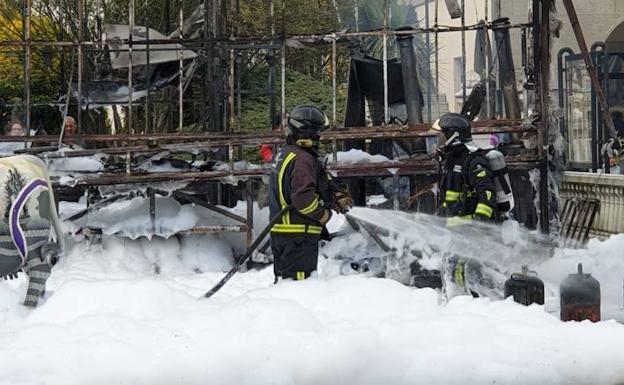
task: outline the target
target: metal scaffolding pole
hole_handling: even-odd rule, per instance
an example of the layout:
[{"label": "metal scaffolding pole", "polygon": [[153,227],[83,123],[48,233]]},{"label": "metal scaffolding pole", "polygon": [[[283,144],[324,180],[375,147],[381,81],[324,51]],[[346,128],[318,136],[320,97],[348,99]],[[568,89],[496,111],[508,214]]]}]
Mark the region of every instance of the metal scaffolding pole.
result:
[{"label": "metal scaffolding pole", "polygon": [[[490,41],[490,34],[488,29],[484,27],[484,32],[486,36],[486,45],[485,64],[485,77],[486,99],[486,116],[488,120],[492,117],[491,104],[490,99],[491,101],[490,83],[491,65],[490,60],[491,56],[486,52],[492,52]],[[486,26],[488,22],[489,4],[489,0],[484,0],[485,14],[484,19]]]},{"label": "metal scaffolding pole", "polygon": [[[208,131],[213,132],[221,131],[219,108],[218,91],[217,93],[216,82],[218,66],[217,62],[215,44],[218,34],[218,29],[216,17],[217,8],[217,4],[215,0],[204,0],[204,32],[203,36],[204,40],[204,49],[207,55],[206,60],[206,70],[204,80],[204,91],[207,96],[208,102],[204,101],[203,103],[205,111],[204,121],[210,124],[205,124]],[[211,196],[211,200],[218,203],[222,203],[222,187],[220,183],[215,186],[209,186],[208,191]],[[223,161],[227,159],[227,156],[221,148],[215,155],[216,159]]]},{"label": "metal scaffolding pole", "polygon": [[[435,0],[434,21],[435,37],[434,35],[435,44],[434,42],[435,51],[434,49],[435,59],[435,93],[437,98],[439,98],[439,35],[438,31],[439,9],[439,0]],[[436,100],[436,117],[439,118],[440,114],[440,105],[439,100]]]},{"label": "metal scaffolding pole", "polygon": [[355,0],[354,5],[354,16],[355,22],[356,32],[359,32],[359,0]]},{"label": "metal scaffolding pole", "polygon": [[[178,51],[179,57],[179,77],[178,92],[179,96],[178,125],[178,132],[182,132],[183,126],[184,113],[183,106],[184,84],[184,47],[180,45],[180,50]],[[183,8],[181,3],[182,2],[178,3],[179,7],[179,39],[183,41],[183,27],[184,21]]]},{"label": "metal scaffolding pole", "polygon": [[[96,134],[83,136],[84,142],[109,142],[114,140],[128,144],[134,142],[133,146],[139,146],[132,151],[153,150],[154,145],[135,143],[155,141],[160,142],[169,150],[187,151],[187,145],[195,143],[199,146],[201,141],[209,144],[214,147],[233,145],[251,145],[269,143],[276,139],[282,138],[281,133],[273,131],[260,131],[260,127],[256,127],[256,132],[227,134],[223,133],[200,133],[190,134],[166,133],[145,135],[141,134],[130,135],[126,134]],[[436,136],[428,132],[429,123],[421,123],[412,128],[399,124],[391,124],[386,127],[374,126],[338,128],[328,130],[323,133],[322,140],[361,138],[386,138],[429,137]],[[472,122],[472,128],[473,134],[484,134],[508,132],[518,133],[533,132],[538,131],[530,126],[520,126],[522,120],[489,120]],[[27,142],[33,139],[20,136],[0,136],[0,142]],[[57,135],[40,135],[37,140],[47,143],[54,143],[57,139]],[[45,152],[55,149],[47,147],[38,147],[27,151],[33,153]],[[112,153],[104,149],[95,149],[94,155],[99,152]],[[73,151],[70,156],[75,156],[79,151]],[[126,151],[126,145],[122,144],[120,148]],[[48,154],[52,158],[55,154]]]},{"label": "metal scaffolding pole", "polygon": [[[219,65],[219,80],[217,92],[219,96],[218,99],[222,103],[220,107],[221,127],[222,131],[229,131],[228,109],[229,107],[227,97],[229,91],[227,88],[227,77],[229,74],[229,68],[225,65]],[[215,7],[213,10],[214,23],[219,26],[218,33],[217,31],[219,37],[230,38],[227,36],[228,25],[227,12],[228,8],[227,6],[228,2],[220,0],[213,0]],[[222,63],[227,63],[227,47],[218,47],[218,54],[223,59]]]},{"label": "metal scaffolding pole", "polygon": [[[149,29],[150,31],[149,15],[146,21],[146,61],[146,72],[148,75],[146,81],[146,95],[144,107],[145,111],[145,133],[149,133],[152,132],[152,121],[150,100],[151,96],[151,76],[149,76],[150,72],[150,42]],[[149,8],[149,0],[145,0],[145,5],[148,10]]]},{"label": "metal scaffolding pole", "polygon": [[128,131],[130,134],[134,134],[134,130],[132,122],[133,118],[132,94],[133,86],[133,41],[134,19],[134,11],[135,1],[131,0],[129,2],[129,26],[128,49],[128,98],[129,96],[128,105],[128,114],[127,118],[128,124]]},{"label": "metal scaffolding pole", "polygon": [[389,124],[388,107],[388,67],[387,63],[388,59],[387,44],[388,15],[388,0],[384,0],[383,21],[383,73],[383,85],[384,97],[383,101],[384,107],[384,124]]},{"label": "metal scaffolding pole", "polygon": [[82,117],[82,84],[84,68],[83,47],[82,49],[83,35],[83,0],[78,0],[78,32],[77,30],[78,53],[77,96],[77,125],[76,129],[78,133],[83,130]]},{"label": "metal scaffolding pole", "polygon": [[465,21],[465,0],[461,0],[461,28],[462,26],[461,35],[461,42],[462,54],[461,59],[462,71],[461,75],[462,85],[462,104],[465,104],[467,96],[466,91],[467,86],[466,69],[466,49],[465,26],[466,26]]},{"label": "metal scaffolding pole", "polygon": [[285,22],[284,18],[285,14],[285,0],[282,0],[282,35],[281,58],[281,86],[280,84],[281,92],[281,111],[282,127],[282,131],[286,126],[287,122],[286,117],[286,98],[285,91],[286,73],[285,75],[286,67],[286,45],[283,37],[285,36]]},{"label": "metal scaffolding pole", "polygon": [[241,91],[242,85],[242,57],[239,51],[238,53],[237,51],[235,59],[236,67],[235,73],[236,75],[236,98],[237,96],[236,105],[236,125],[237,131],[241,131],[242,99]]},{"label": "metal scaffolding pole", "polygon": [[235,93],[235,53],[233,49],[229,49],[229,61],[230,59],[228,82],[229,88],[228,103],[228,107],[226,111],[229,116],[227,116],[228,122],[228,131],[233,131],[234,123],[234,111],[235,105],[234,101]]},{"label": "metal scaffolding pole", "polygon": [[332,70],[332,125],[334,128],[337,124],[337,76],[336,72],[337,58],[337,49],[335,36],[332,40],[332,58],[331,62]]},{"label": "metal scaffolding pole", "polygon": [[24,17],[23,32],[23,40],[26,45],[24,51],[25,55],[24,66],[24,101],[26,105],[25,111],[26,115],[25,117],[26,131],[27,135],[30,135],[31,123],[31,80],[30,76],[31,70],[31,61],[32,57],[31,46],[31,0],[25,0],[23,16]]},{"label": "metal scaffolding pole", "polygon": [[[382,36],[384,33],[383,29],[375,31],[335,32],[312,34],[302,34],[284,35],[284,38],[296,42],[301,42],[307,44],[313,43],[319,45],[331,40],[334,33],[339,41],[359,37]],[[258,35],[259,36],[237,37],[235,45],[227,37],[209,38],[209,41],[219,47],[230,46],[236,49],[254,49],[265,48],[274,39],[270,36]],[[484,27],[482,23],[478,23],[464,26],[466,27],[440,25],[436,28],[415,28],[408,32],[388,29],[385,33],[388,36],[393,36],[417,33],[435,32],[444,33],[452,33],[464,31],[475,31]],[[202,38],[183,39],[173,38],[175,39],[151,39],[150,44],[185,44],[191,47],[198,48],[202,42]],[[30,42],[32,47],[55,47],[76,48],[79,44],[75,41],[56,41],[43,40]],[[97,47],[103,44],[108,45],[127,44],[127,39],[113,39],[100,41],[82,41],[83,47]],[[23,40],[1,40],[0,47],[23,47],[27,45]],[[530,23],[518,23],[508,26],[512,29],[520,29],[530,27]],[[178,48],[163,48],[158,51],[173,51]],[[120,51],[126,52],[125,48],[121,50],[111,49],[111,52]],[[496,28],[491,22],[487,29]],[[145,51],[144,47],[133,51]]]},{"label": "metal scaffolding pole", "polygon": [[540,220],[540,227],[542,232],[546,234],[550,234],[550,201],[548,177],[549,169],[548,155],[549,109],[550,54],[550,26],[549,22],[550,6],[551,0],[533,0],[533,21],[535,26],[539,28],[538,32],[533,35],[534,39],[534,48],[535,56],[534,61],[538,80],[536,84],[539,97],[540,118],[538,136],[538,149],[540,157],[540,179],[539,184]]},{"label": "metal scaffolding pole", "polygon": [[[558,52],[557,59],[557,67],[558,81],[557,85],[558,91],[558,97],[559,109],[564,112],[566,108],[566,104],[567,96],[565,91],[567,88],[567,69],[564,65],[564,55],[573,55],[574,53],[572,49],[568,47],[564,47]],[[568,134],[566,131],[566,121],[569,117],[565,114],[559,119],[559,126],[561,135],[568,141]]]},{"label": "metal scaffolding pole", "polygon": [[[431,104],[432,100],[431,95],[432,91],[431,78],[431,62],[430,53],[431,49],[430,32],[428,31],[425,34],[426,41],[425,42],[426,60],[427,66],[426,77],[427,103],[427,121],[430,122],[432,121],[432,108]],[[429,10],[430,0],[425,0],[425,28],[429,31],[430,25],[430,14]]]},{"label": "metal scaffolding pole", "polygon": [[276,34],[275,23],[275,11],[274,0],[269,0],[270,13],[271,23],[271,37],[274,38],[275,38]]},{"label": "metal scaffolding pole", "polygon": [[[268,55],[267,57],[269,68],[268,89],[270,101],[269,114],[269,122],[271,123],[271,127],[273,130],[275,116],[277,115],[276,98],[276,88],[275,90],[277,72],[276,61],[277,52],[273,47],[268,51]],[[274,0],[269,0],[269,8],[271,23],[271,38],[270,45],[273,46],[276,37],[275,20],[275,13]]]},{"label": "metal scaffolding pole", "polygon": [[[495,49],[492,50],[494,62],[492,66],[493,73],[495,74],[494,86],[493,87],[495,91],[493,96],[494,100],[494,110],[491,115],[496,116],[498,115],[503,116],[503,105],[501,93],[501,89],[500,68],[498,57],[498,47],[495,40],[489,40],[494,41],[494,45]],[[492,7],[492,21],[499,19],[501,16],[501,0],[492,0],[491,9]],[[535,27],[535,31],[537,34],[538,29]],[[494,33],[495,36],[495,30]]]},{"label": "metal scaffolding pole", "polygon": [[203,48],[207,55],[207,58],[205,66],[206,70],[202,72],[203,80],[203,86],[201,91],[203,99],[202,104],[202,122],[204,131],[213,131],[213,121],[211,118],[211,126],[207,124],[210,114],[211,109],[209,109],[207,105],[208,93],[212,76],[211,52],[209,44],[209,36],[210,26],[209,22],[208,1],[204,0],[203,25]]},{"label": "metal scaffolding pole", "polygon": [[246,183],[246,200],[247,204],[246,211],[246,221],[247,241],[247,245],[250,245],[253,241],[253,228],[254,216],[253,207],[254,209],[253,202],[253,179],[248,179]]}]

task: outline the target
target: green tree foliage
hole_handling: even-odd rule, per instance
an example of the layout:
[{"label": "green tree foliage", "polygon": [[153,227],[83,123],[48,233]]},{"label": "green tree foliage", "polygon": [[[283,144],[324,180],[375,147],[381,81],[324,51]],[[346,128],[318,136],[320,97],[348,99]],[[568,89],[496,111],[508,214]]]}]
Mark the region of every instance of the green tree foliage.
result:
[{"label": "green tree foliage", "polygon": [[271,15],[270,2],[266,0],[248,0],[238,2],[239,7],[232,23],[237,35],[247,37],[269,36],[274,28],[276,36],[287,36],[307,34],[316,34],[329,33],[337,30],[339,26],[337,10],[334,8],[332,0],[282,0],[273,0],[273,18]]},{"label": "green tree foliage", "polygon": [[[216,28],[220,39],[235,37],[239,41],[250,40],[254,37],[269,37],[274,33],[276,41],[302,34],[322,34],[340,30],[375,30],[383,25],[383,2],[378,0],[358,0],[358,14],[359,26],[355,27],[354,0],[275,0],[272,14],[269,0],[222,0],[216,14]],[[79,35],[79,24],[82,24],[82,39],[96,41],[102,37],[103,26],[108,23],[128,24],[129,0],[83,0],[83,19],[78,19],[78,0],[33,0],[32,36],[34,40],[59,41],[76,41]],[[299,103],[313,103],[323,107],[331,117],[332,97],[332,48],[330,42],[296,42],[290,39],[287,43],[286,102],[288,109]],[[251,50],[241,51],[236,71],[243,75],[240,87],[242,91],[241,116],[235,120],[232,129],[250,130],[268,128],[271,122],[267,80],[270,67],[266,58],[271,52],[266,46]],[[76,49],[38,49],[34,50],[31,77],[33,101],[53,102],[66,93],[70,74],[77,72]],[[220,72],[212,83],[218,84],[225,99],[229,91],[229,52],[208,59],[203,45],[188,43],[187,48],[194,49],[203,58],[184,96],[184,126],[191,130],[203,129],[207,110],[200,100],[207,98],[205,71],[207,59],[219,65]],[[135,25],[151,27],[167,36],[178,27],[181,7],[185,18],[189,16],[204,2],[200,0],[135,0]],[[163,89],[154,91],[150,98],[165,100],[166,104],[152,103],[152,122],[147,124],[145,107],[135,107],[133,126],[139,130],[151,125],[157,131],[178,126],[177,83]],[[338,89],[337,122],[342,124],[350,53],[354,48],[376,57],[381,57],[380,40],[375,38],[355,38],[339,42],[336,69]],[[5,55],[0,63],[0,101],[6,105],[23,99],[23,50],[19,47]],[[108,52],[99,47],[84,50],[83,84],[99,80],[117,80],[123,82],[128,78],[127,70],[104,70]],[[22,40],[22,0],[4,0],[0,5],[0,40]],[[390,7],[390,27],[417,26],[417,19],[412,6],[399,5],[397,0],[388,0]],[[33,108],[33,122],[45,122],[47,131],[54,132],[61,126],[58,108],[47,107],[47,115],[38,115],[37,108]],[[90,126],[106,126],[101,112],[83,112],[83,117]],[[276,107],[279,112],[280,100],[279,51],[272,51],[277,58]],[[133,74],[135,81],[145,81],[146,72],[138,67]],[[12,111],[4,107],[5,118]],[[390,41],[391,58],[395,43]],[[76,115],[76,109],[72,107],[69,114]]]},{"label": "green tree foliage", "polygon": [[[289,110],[300,104],[314,104],[324,110],[331,119],[332,115],[332,92],[331,83],[324,83],[308,75],[289,69],[286,73],[286,109]],[[241,131],[270,130],[270,98],[266,95],[256,95],[247,97],[242,100],[240,125]],[[260,90],[266,87],[265,74],[258,69],[245,74],[245,85],[251,89]],[[337,93],[337,120],[339,124],[344,119],[345,97],[344,89]],[[280,99],[276,98],[278,114],[281,107]],[[278,93],[281,87],[279,77],[276,87]]]},{"label": "green tree foliage", "polygon": [[[20,47],[4,47],[0,52],[0,100],[2,104],[0,108],[0,124],[4,125],[12,120],[24,120],[24,108],[23,104],[24,92],[24,74],[26,51]],[[31,53],[31,69],[30,73],[31,93],[31,101],[37,103],[54,101],[59,88],[58,77],[54,76],[60,69],[61,62],[58,52],[48,47],[33,49]],[[10,7],[12,2],[5,2],[0,7],[0,40],[7,41],[18,41],[22,39],[23,21],[21,13],[17,9]],[[31,38],[35,40],[53,40],[53,20],[45,16],[33,15],[31,23],[32,27]],[[48,106],[36,106],[32,108],[31,118],[34,123],[32,127],[38,127],[40,122],[54,122],[55,108]]]}]

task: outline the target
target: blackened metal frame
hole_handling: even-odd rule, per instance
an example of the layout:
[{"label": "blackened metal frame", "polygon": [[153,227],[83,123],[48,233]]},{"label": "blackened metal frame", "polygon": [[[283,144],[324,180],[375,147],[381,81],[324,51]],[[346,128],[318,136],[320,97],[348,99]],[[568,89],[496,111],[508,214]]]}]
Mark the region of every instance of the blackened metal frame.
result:
[{"label": "blackened metal frame", "polygon": [[[241,110],[234,108],[235,77],[234,52],[239,49],[252,49],[258,45],[278,45],[280,51],[281,83],[281,117],[285,119],[286,106],[285,83],[286,61],[286,41],[291,40],[311,44],[332,44],[332,125],[337,128],[336,99],[336,43],[344,39],[361,36],[377,36],[383,38],[384,115],[384,126],[374,127],[370,131],[383,129],[388,125],[387,44],[388,37],[406,33],[410,34],[435,33],[435,91],[437,96],[439,83],[438,33],[462,32],[462,62],[466,65],[464,32],[485,27],[488,31],[497,27],[491,23],[466,25],[463,5],[461,26],[442,26],[438,24],[439,1],[435,0],[435,19],[433,27],[417,28],[411,31],[394,31],[389,29],[388,16],[388,1],[384,0],[384,22],[382,30],[372,31],[336,32],[327,34],[288,35],[283,22],[280,35],[275,31],[275,0],[268,1],[273,22],[270,36],[241,37],[235,36],[233,27],[228,37],[219,32],[217,13],[220,3],[227,5],[225,0],[204,0],[204,37],[200,39],[185,39],[180,28],[178,39],[160,41],[156,39],[137,42],[133,41],[135,0],[129,0],[129,37],[123,41],[116,40],[115,44],[126,44],[129,57],[128,79],[129,89],[129,99],[127,104],[129,120],[129,133],[134,134],[132,123],[133,106],[138,104],[132,101],[132,54],[137,51],[135,44],[146,45],[146,51],[157,50],[160,44],[180,43],[183,49],[200,47],[199,54],[211,59],[219,49],[230,53],[230,62],[227,91],[224,93],[223,110],[219,110],[219,92],[215,90],[216,85],[211,83],[215,69],[210,59],[206,61],[205,87],[212,91],[205,95],[210,101],[211,131],[232,131],[233,114]],[[512,25],[511,29],[532,27],[536,83],[537,109],[540,113],[536,128],[538,141],[538,158],[540,173],[539,187],[541,230],[545,233],[549,232],[548,148],[550,52],[549,14],[553,0],[533,0],[533,18],[527,23]],[[31,37],[31,0],[24,0],[23,40],[19,41],[0,41],[0,47],[23,47],[25,51],[24,102],[26,106],[26,124],[30,129],[31,93],[30,73],[33,47],[78,48],[78,75],[77,104],[79,125],[81,124],[84,48],[95,48],[112,42],[106,41],[83,41],[82,0],[78,0],[78,33],[76,41],[33,41]],[[182,80],[184,76],[182,58],[179,67],[179,125],[184,123]],[[132,153],[150,150],[139,146],[124,149],[129,158]],[[225,143],[229,151],[231,164],[233,164],[233,143]],[[463,94],[465,98],[465,68],[462,72]],[[285,0],[281,0],[281,14],[285,14]],[[429,160],[418,160],[425,170]],[[181,27],[183,20],[183,14],[180,8],[179,17]],[[123,149],[110,149],[108,153],[114,153]],[[233,169],[221,177],[235,174]],[[358,0],[353,4],[357,15]],[[218,117],[223,124],[216,128]],[[125,176],[120,176],[118,182],[123,183]],[[223,10],[230,11],[232,7],[224,6]],[[369,137],[375,137],[373,132],[369,132]],[[223,140],[235,141],[234,137]],[[423,132],[415,136],[425,136]]]}]

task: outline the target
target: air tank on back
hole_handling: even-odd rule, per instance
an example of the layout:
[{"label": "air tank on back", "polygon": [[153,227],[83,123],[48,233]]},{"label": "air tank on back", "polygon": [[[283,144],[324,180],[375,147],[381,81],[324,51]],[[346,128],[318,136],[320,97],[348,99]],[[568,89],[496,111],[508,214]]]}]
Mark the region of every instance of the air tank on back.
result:
[{"label": "air tank on back", "polygon": [[501,213],[507,213],[514,209],[515,205],[515,201],[511,185],[509,174],[506,165],[504,155],[500,152],[496,150],[491,150],[486,153],[485,157],[487,158],[493,174],[494,178],[495,189],[497,197],[497,204],[498,208]]},{"label": "air tank on back", "polygon": [[528,267],[524,265],[521,273],[513,273],[509,279],[505,283],[505,287],[504,294],[505,298],[513,296],[514,301],[527,306],[534,303],[542,305],[544,304],[544,283],[536,276],[535,272],[529,272]]},{"label": "air tank on back", "polygon": [[562,283],[560,287],[561,321],[576,321],[589,320],[593,322],[600,322],[600,306],[601,302],[600,285],[598,281],[589,274],[583,272],[582,263],[578,263],[578,272],[575,274],[570,274]]}]

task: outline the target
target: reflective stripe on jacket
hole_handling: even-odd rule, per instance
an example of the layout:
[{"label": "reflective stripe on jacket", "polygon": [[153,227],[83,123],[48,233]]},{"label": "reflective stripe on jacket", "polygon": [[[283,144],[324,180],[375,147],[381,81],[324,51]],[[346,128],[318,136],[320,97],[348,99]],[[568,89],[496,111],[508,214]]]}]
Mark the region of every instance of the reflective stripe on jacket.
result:
[{"label": "reflective stripe on jacket", "polygon": [[275,234],[309,234],[315,236],[320,236],[322,228],[319,222],[325,210],[320,199],[321,194],[319,190],[321,184],[319,180],[322,176],[322,164],[311,151],[292,145],[286,145],[277,154],[270,177],[269,198],[270,213],[272,218],[282,209],[291,203],[295,208],[284,214],[281,220],[270,231]]},{"label": "reflective stripe on jacket", "polygon": [[483,156],[466,152],[460,156],[447,159],[446,172],[442,177],[440,185],[442,197],[442,206],[440,211],[443,216],[456,218],[448,225],[464,222],[468,219],[475,218],[489,220],[498,220],[496,205],[496,196],[494,184],[488,161]]}]

